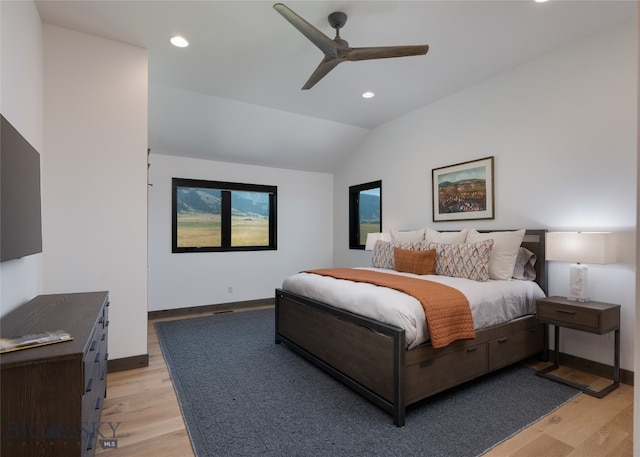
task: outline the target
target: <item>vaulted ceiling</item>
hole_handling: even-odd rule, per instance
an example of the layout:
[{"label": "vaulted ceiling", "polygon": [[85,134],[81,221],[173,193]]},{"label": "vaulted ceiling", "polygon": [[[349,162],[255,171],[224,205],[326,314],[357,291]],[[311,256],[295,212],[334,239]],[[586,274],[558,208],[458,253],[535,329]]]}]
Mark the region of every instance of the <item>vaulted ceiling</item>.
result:
[{"label": "vaulted ceiling", "polygon": [[[554,0],[537,4],[533,0],[331,1],[290,1],[285,4],[333,39],[335,33],[326,19],[331,12],[342,11],[349,17],[340,34],[352,47],[429,44],[429,52],[422,56],[341,63],[309,91],[300,89],[322,59],[324,54],[273,9],[273,1],[69,1],[41,0],[36,3],[43,22],[148,49],[149,65],[149,146],[153,152],[266,166],[332,173],[370,129],[585,37],[636,18],[636,1],[608,1]],[[175,35],[183,35],[191,44],[186,48],[175,48],[168,40]],[[367,90],[375,93],[375,98],[365,99],[360,95]]]}]

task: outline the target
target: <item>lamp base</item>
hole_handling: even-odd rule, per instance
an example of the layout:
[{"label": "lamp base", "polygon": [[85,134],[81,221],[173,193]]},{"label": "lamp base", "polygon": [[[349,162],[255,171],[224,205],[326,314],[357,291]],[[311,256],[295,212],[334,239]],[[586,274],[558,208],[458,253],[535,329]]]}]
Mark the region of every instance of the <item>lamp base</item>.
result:
[{"label": "lamp base", "polygon": [[567,300],[571,301],[580,302],[588,302],[592,300],[589,298],[583,298],[585,297],[579,298],[570,296],[566,296]]},{"label": "lamp base", "polygon": [[578,263],[570,265],[570,293],[567,299],[572,301],[583,302],[591,301],[588,295],[588,269],[587,265]]}]

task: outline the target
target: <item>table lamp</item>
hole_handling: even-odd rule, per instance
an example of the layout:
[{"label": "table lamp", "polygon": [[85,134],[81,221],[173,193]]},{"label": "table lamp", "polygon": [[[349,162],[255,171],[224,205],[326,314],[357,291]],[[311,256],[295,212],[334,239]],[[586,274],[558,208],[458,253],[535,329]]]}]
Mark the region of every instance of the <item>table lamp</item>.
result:
[{"label": "table lamp", "polygon": [[573,262],[570,266],[570,292],[567,299],[582,302],[590,301],[588,293],[588,264],[607,264],[616,262],[616,242],[615,233],[609,232],[547,232],[546,237],[546,261],[554,261]]}]

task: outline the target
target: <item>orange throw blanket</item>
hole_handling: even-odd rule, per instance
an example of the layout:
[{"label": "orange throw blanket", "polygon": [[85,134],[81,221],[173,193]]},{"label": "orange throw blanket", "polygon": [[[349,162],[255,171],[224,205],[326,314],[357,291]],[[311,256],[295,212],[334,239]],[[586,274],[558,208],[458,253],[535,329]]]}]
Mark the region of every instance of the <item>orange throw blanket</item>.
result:
[{"label": "orange throw blanket", "polygon": [[424,310],[432,346],[438,348],[446,346],[452,342],[461,339],[475,339],[473,320],[468,300],[463,293],[452,287],[431,281],[398,275],[367,270],[347,268],[329,268],[325,269],[309,270],[305,272],[358,282],[364,282],[397,290],[413,296],[420,301]]}]

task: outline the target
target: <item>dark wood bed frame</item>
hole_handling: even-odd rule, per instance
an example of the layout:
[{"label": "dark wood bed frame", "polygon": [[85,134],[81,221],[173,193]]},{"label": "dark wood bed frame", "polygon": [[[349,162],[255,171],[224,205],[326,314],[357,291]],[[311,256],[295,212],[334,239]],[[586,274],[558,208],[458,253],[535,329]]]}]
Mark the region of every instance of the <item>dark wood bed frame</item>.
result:
[{"label": "dark wood bed frame", "polygon": [[[427,343],[406,351],[403,329],[377,321],[280,289],[275,290],[275,343],[282,343],[393,415],[394,425],[404,426],[406,407],[435,394],[485,374],[543,352],[545,348],[546,328],[536,320],[535,316],[527,316],[513,321],[477,331],[475,339],[457,341],[443,348],[435,349]],[[543,290],[547,293],[547,274],[545,256],[545,230],[527,230],[522,245],[537,255],[536,280]]]}]

